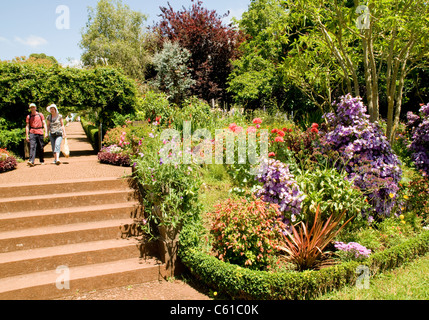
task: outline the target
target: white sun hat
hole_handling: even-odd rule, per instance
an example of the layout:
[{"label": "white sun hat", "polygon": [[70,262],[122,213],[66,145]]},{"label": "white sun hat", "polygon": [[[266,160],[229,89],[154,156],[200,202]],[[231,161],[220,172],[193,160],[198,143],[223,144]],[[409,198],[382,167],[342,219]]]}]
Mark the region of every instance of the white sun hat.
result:
[{"label": "white sun hat", "polygon": [[58,113],[58,109],[56,105],[54,104],[51,105],[47,107],[47,111],[50,112],[51,110],[51,108],[55,108],[57,113]]}]

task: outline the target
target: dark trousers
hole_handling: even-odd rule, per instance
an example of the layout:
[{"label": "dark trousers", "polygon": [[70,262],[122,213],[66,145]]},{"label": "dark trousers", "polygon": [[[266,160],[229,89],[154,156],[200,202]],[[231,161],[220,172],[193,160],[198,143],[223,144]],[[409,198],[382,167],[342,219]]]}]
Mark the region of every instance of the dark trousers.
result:
[{"label": "dark trousers", "polygon": [[36,152],[39,157],[40,163],[44,163],[44,136],[30,133],[29,135],[30,145],[30,156],[29,161],[33,163],[34,163],[36,156]]}]

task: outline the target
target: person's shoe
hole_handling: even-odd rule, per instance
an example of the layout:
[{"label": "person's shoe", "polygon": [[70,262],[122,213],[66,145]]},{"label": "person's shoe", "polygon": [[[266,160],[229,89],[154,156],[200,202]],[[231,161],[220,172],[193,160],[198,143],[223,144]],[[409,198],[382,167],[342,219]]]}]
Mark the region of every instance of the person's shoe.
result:
[{"label": "person's shoe", "polygon": [[33,167],[35,166],[34,163],[33,163],[30,161],[28,161],[27,164],[28,166]]},{"label": "person's shoe", "polygon": [[57,162],[56,160],[56,165],[60,165],[61,163],[61,161],[59,159]]},{"label": "person's shoe", "polygon": [[56,161],[53,161],[52,164],[56,164]]},{"label": "person's shoe", "polygon": [[45,164],[45,162],[41,162],[40,165],[44,166]]}]

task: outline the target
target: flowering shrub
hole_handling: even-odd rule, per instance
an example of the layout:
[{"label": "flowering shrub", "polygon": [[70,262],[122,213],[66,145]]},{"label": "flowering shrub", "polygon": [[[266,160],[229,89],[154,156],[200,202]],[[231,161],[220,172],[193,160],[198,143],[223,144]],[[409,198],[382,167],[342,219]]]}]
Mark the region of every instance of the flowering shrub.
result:
[{"label": "flowering shrub", "polygon": [[363,246],[356,242],[350,242],[346,244],[342,242],[335,242],[334,247],[338,250],[337,254],[339,255],[342,260],[356,260],[360,261],[365,259],[368,258],[371,253],[371,250]]},{"label": "flowering shrub", "polygon": [[258,270],[270,269],[276,252],[279,245],[283,244],[284,237],[282,233],[285,227],[279,218],[280,214],[276,205],[266,203],[257,199],[250,201],[245,198],[242,198],[237,200],[229,199],[215,206],[217,210],[209,215],[212,221],[211,226],[210,233],[213,237],[213,248],[217,256],[220,260],[247,267],[251,269]]},{"label": "flowering shrub", "polygon": [[319,144],[321,153],[338,152],[339,160],[336,164],[338,169],[344,169],[347,173],[350,180],[364,192],[373,209],[368,215],[370,218],[374,214],[379,217],[389,216],[397,200],[398,185],[402,174],[398,157],[394,154],[388,141],[378,124],[370,122],[365,107],[359,98],[352,98],[350,94],[341,98],[340,102],[336,104],[337,108],[336,114],[330,113],[324,115],[327,121],[326,132],[321,136]]},{"label": "flowering shrub", "polygon": [[[142,226],[144,231],[155,237],[158,236],[158,231],[154,229],[155,225],[160,230],[165,230],[166,233],[159,235],[165,238],[174,239],[185,222],[191,222],[199,217],[202,207],[199,201],[198,194],[201,185],[201,181],[198,171],[198,166],[193,163],[189,164],[184,164],[179,161],[176,154],[164,152],[165,145],[163,140],[161,142],[158,134],[155,130],[149,133],[144,139],[139,147],[137,152],[132,158],[134,170],[134,176],[141,187],[143,195],[142,199],[145,212],[145,219]],[[182,141],[175,141],[180,149],[182,149]],[[164,153],[167,154],[166,158],[162,158]],[[172,161],[168,161],[170,156]]]},{"label": "flowering shrub", "polygon": [[15,157],[10,155],[10,153],[5,149],[1,149],[0,147],[0,173],[16,169],[17,165],[17,162]]},{"label": "flowering shrub", "polygon": [[267,165],[267,170],[257,176],[259,182],[263,184],[261,188],[255,193],[256,196],[261,198],[263,201],[274,204],[278,204],[282,219],[287,225],[290,221],[294,222],[301,213],[301,204],[305,196],[300,190],[299,186],[295,180],[294,177],[289,171],[288,165],[285,164],[277,160],[269,159]]},{"label": "flowering shrub", "polygon": [[131,161],[129,155],[120,147],[116,145],[111,145],[107,147],[103,147],[98,154],[98,160],[102,163],[115,165],[120,166],[129,167],[131,163]]},{"label": "flowering shrub", "polygon": [[420,116],[416,115],[411,112],[408,112],[407,117],[408,119],[407,128],[411,136],[411,143],[408,147],[412,153],[412,157],[417,168],[424,171],[425,175],[429,175],[429,102],[427,105],[423,105],[420,109]]}]

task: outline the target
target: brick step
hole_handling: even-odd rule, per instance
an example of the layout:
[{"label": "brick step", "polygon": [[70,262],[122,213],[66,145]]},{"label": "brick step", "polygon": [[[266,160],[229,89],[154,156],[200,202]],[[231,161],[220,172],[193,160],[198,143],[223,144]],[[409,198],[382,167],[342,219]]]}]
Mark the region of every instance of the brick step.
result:
[{"label": "brick step", "polygon": [[100,205],[112,203],[121,203],[135,200],[135,190],[131,189],[127,189],[125,190],[91,191],[67,193],[51,195],[35,196],[29,196],[0,199],[0,213],[8,213],[41,210],[46,210],[58,208],[70,208],[82,206],[96,205]]},{"label": "brick step", "polygon": [[74,208],[65,208],[19,212],[7,213],[0,214],[0,232],[42,227],[43,226],[49,226],[98,221],[113,219],[140,218],[142,209],[138,201],[130,201],[123,203],[118,203],[103,205],[85,206]]},{"label": "brick step", "polygon": [[25,250],[85,242],[112,239],[123,238],[134,235],[137,230],[133,219],[122,219],[120,220],[111,220],[82,223],[59,226],[55,226],[4,232],[0,232],[0,253],[15,251],[20,250]]},{"label": "brick step", "polygon": [[[34,249],[0,253],[0,277],[2,278],[31,273],[46,271],[55,269],[59,266],[66,265],[70,267],[107,262],[112,261],[133,258],[137,258],[141,256],[141,245],[138,240],[132,238],[128,239],[118,239],[98,241]],[[146,254],[149,254],[146,249]]]},{"label": "brick step", "polygon": [[[72,267],[68,269],[57,269],[0,279],[0,300],[41,300],[52,299],[67,295],[73,295],[76,291],[83,292],[146,282],[158,280],[166,276],[166,269],[165,265],[154,259],[143,260],[143,259],[135,258],[84,266]],[[63,288],[69,283],[69,289]],[[65,281],[68,275],[69,277],[69,282]]]},{"label": "brick step", "polygon": [[42,182],[24,183],[0,185],[0,199],[4,198],[8,198],[30,196],[50,195],[55,194],[79,192],[98,190],[121,190],[129,188],[129,181],[126,179],[110,178],[96,178],[98,179],[73,180],[69,180],[50,182]]}]

